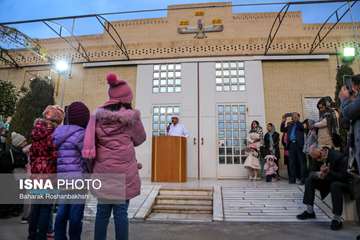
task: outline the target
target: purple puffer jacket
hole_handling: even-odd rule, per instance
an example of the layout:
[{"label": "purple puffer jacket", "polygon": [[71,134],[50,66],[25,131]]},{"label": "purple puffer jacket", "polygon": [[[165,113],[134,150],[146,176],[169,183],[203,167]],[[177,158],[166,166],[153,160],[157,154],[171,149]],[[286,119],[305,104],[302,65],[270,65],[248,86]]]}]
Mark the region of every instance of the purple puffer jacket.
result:
[{"label": "purple puffer jacket", "polygon": [[85,163],[81,156],[81,151],[82,151],[85,129],[79,126],[75,125],[62,125],[57,127],[53,134],[53,139],[56,146],[58,152],[57,167],[57,173],[65,175],[71,174],[71,176],[80,175],[86,172],[86,168]]},{"label": "purple puffer jacket", "polygon": [[93,173],[98,174],[117,174],[125,177],[125,198],[130,199],[135,197],[140,194],[140,188],[141,184],[137,166],[137,162],[134,147],[139,145],[145,141],[146,135],[143,125],[140,119],[140,112],[136,110],[129,110],[121,109],[118,111],[112,111],[102,108],[98,108],[96,112],[96,126],[95,130],[96,134],[96,158],[93,164]]}]

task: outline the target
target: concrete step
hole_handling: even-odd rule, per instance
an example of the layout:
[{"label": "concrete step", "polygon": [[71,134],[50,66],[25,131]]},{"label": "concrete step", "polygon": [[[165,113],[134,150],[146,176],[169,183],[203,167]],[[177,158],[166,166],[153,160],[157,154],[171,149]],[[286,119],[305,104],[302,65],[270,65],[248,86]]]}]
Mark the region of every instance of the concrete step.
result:
[{"label": "concrete step", "polygon": [[200,214],[193,213],[166,213],[156,212],[158,213],[152,212],[154,213],[151,213],[147,219],[147,220],[154,221],[164,221],[168,223],[169,222],[211,222],[212,220],[212,214],[208,214],[204,213]]},{"label": "concrete step", "polygon": [[176,200],[200,200],[211,201],[213,199],[212,196],[204,195],[159,195],[158,194],[157,199]]},{"label": "concrete step", "polygon": [[153,212],[158,212],[167,213],[165,212],[172,213],[204,213],[211,214],[212,212],[212,206],[190,205],[178,205],[160,204],[162,205],[157,205],[153,206],[152,211]]},{"label": "concrete step", "polygon": [[187,205],[206,206],[212,206],[213,203],[212,200],[207,200],[181,199],[165,199],[157,198],[155,202],[155,204],[166,205]]},{"label": "concrete step", "polygon": [[212,196],[212,189],[192,189],[170,188],[161,188],[159,192],[159,195],[170,195],[187,196]]},{"label": "concrete step", "polygon": [[182,195],[184,196],[178,195],[160,195],[156,197],[156,201],[155,204],[160,204],[171,205],[169,204],[178,205],[205,205],[212,206],[213,202],[212,201],[212,196],[198,195],[200,196],[194,195]]},{"label": "concrete step", "polygon": [[210,210],[176,210],[178,209],[168,210],[154,209],[153,208],[152,213],[158,213],[175,214],[211,214],[212,216],[212,211]]}]

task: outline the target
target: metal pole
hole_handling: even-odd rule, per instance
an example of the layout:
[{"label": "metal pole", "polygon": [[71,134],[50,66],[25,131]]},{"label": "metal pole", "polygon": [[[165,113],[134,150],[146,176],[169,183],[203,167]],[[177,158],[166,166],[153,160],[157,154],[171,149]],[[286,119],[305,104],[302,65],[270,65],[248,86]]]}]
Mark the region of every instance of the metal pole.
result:
[{"label": "metal pole", "polygon": [[61,106],[63,109],[64,105],[64,102],[65,88],[66,83],[69,77],[69,75],[67,71],[63,78],[62,88],[61,97]]},{"label": "metal pole", "polygon": [[[352,12],[352,4],[351,6],[350,1],[346,2],[348,3],[349,11],[352,23],[352,25],[354,36],[354,43],[355,53],[355,57],[354,61],[356,61],[356,57],[359,53],[360,55],[360,38],[357,31],[356,32],[356,27],[354,18]],[[359,67],[359,72],[360,70],[360,58],[358,61]],[[359,40],[358,42],[356,41]]]},{"label": "metal pole", "polygon": [[337,65],[337,69],[338,71],[340,67],[339,60],[339,56],[337,55],[339,55],[337,47],[335,46],[336,59]]}]

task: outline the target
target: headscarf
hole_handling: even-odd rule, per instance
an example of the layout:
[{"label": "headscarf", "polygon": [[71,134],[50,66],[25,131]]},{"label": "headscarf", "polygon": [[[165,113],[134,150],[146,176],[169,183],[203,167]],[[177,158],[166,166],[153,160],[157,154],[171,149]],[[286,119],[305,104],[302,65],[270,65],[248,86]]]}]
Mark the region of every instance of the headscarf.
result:
[{"label": "headscarf", "polygon": [[274,146],[273,135],[276,131],[275,125],[271,123],[268,124],[272,126],[272,130],[268,132],[269,136],[269,149],[272,153],[274,150]]},{"label": "headscarf", "polygon": [[320,104],[324,106],[325,106],[326,109],[325,112],[320,112],[319,114],[320,120],[324,119],[325,118],[327,122],[327,126],[329,131],[330,136],[332,136],[334,134],[339,134],[339,126],[337,116],[335,110],[332,108],[331,107],[333,104],[331,97],[324,97],[320,99],[317,105],[318,109]]},{"label": "headscarf", "polygon": [[[260,144],[261,145],[263,145],[264,136],[263,134],[263,130],[258,121],[254,120],[254,121],[253,120],[251,124],[251,128],[249,132],[250,133],[255,133],[259,134]],[[257,123],[257,125],[254,129],[252,126],[254,122]]]}]

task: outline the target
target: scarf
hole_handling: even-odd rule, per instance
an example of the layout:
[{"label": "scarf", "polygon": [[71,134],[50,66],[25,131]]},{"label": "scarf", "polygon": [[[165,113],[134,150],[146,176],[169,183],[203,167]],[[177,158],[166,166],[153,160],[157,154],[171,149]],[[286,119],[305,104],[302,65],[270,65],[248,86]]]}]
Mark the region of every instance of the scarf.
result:
[{"label": "scarf", "polygon": [[273,154],[274,148],[273,134],[274,134],[276,130],[275,131],[275,126],[273,125],[272,129],[269,133],[268,131],[269,137],[269,149]]}]

